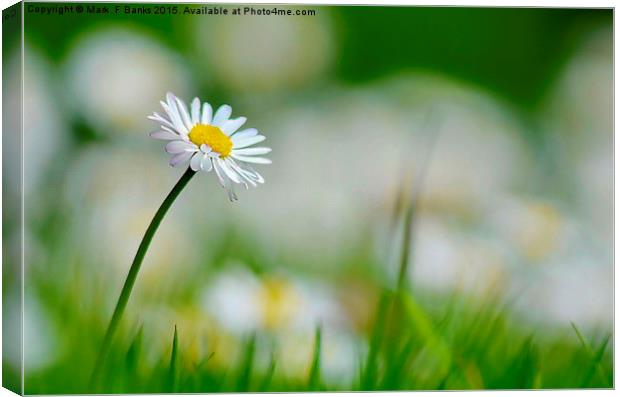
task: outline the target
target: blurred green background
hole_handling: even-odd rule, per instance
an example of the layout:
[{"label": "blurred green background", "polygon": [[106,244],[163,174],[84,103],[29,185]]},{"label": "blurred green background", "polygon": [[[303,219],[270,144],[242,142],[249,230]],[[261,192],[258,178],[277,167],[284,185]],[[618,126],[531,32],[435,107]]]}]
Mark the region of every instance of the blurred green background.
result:
[{"label": "blurred green background", "polygon": [[[605,9],[337,7],[277,7],[317,10],[314,16],[60,15],[25,14],[24,157],[26,222],[25,351],[26,393],[267,391],[612,387],[613,223],[612,11]],[[149,251],[100,384],[88,386],[88,377],[127,270],[149,220],[183,170],[169,168],[162,144],[147,137],[158,126],[147,119],[168,90],[188,101],[196,95],[216,106],[227,103],[267,137],[274,164],[260,168],[268,183],[255,190],[241,192],[239,202],[231,205],[211,174],[199,174],[172,207]],[[405,291],[396,291],[396,278],[406,252]],[[408,213],[412,213],[412,240],[402,243]],[[12,67],[19,69],[16,49],[4,53]],[[9,306],[15,288],[4,291]]]}]

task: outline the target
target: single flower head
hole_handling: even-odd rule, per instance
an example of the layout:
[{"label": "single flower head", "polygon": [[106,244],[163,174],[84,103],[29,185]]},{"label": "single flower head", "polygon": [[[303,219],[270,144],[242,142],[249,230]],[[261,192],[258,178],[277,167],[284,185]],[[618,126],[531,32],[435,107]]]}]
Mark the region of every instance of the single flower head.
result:
[{"label": "single flower head", "polygon": [[193,171],[208,171],[214,170],[220,183],[227,191],[232,202],[237,199],[233,188],[235,184],[243,184],[246,188],[264,183],[264,178],[249,164],[270,164],[271,160],[259,156],[269,153],[272,149],[265,147],[250,147],[266,139],[255,128],[239,129],[246,121],[246,117],[230,118],[233,109],[228,105],[221,105],[214,114],[211,105],[196,98],[191,103],[191,107],[189,111],[184,102],[171,93],[167,93],[165,101],[160,102],[166,113],[165,117],[156,112],[148,118],[159,123],[161,129],[150,134],[152,138],[170,141],[165,147],[166,152],[173,154],[169,165],[178,166],[188,162]]}]

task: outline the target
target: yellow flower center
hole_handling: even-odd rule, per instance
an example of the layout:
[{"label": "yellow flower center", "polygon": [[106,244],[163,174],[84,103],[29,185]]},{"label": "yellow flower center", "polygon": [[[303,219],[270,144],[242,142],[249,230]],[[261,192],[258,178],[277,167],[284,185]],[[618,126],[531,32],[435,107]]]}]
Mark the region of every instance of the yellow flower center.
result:
[{"label": "yellow flower center", "polygon": [[263,325],[270,329],[277,329],[289,321],[297,308],[299,303],[299,298],[291,285],[285,280],[278,278],[268,278],[263,281],[262,288],[259,299],[261,305]]},{"label": "yellow flower center", "polygon": [[212,148],[212,150],[220,154],[221,157],[226,157],[231,153],[233,144],[230,138],[217,127],[212,125],[196,124],[191,130],[188,135],[190,141],[198,146],[205,144]]}]

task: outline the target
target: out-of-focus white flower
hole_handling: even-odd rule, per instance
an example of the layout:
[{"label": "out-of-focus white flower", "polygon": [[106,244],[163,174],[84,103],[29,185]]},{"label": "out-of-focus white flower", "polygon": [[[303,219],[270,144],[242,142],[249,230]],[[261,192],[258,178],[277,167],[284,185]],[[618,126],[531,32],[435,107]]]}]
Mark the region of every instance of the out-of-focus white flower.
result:
[{"label": "out-of-focus white flower", "polygon": [[574,252],[549,264],[538,273],[520,278],[514,285],[511,292],[515,298],[517,307],[523,313],[535,321],[555,325],[568,326],[572,320],[578,327],[587,329],[610,326],[613,318],[613,271],[611,267],[603,265],[599,265],[592,259]]},{"label": "out-of-focus white flower", "polygon": [[420,220],[416,234],[416,239],[412,251],[413,256],[410,274],[416,284],[425,288],[441,290],[460,290],[479,296],[503,288],[509,275],[505,254],[502,249],[495,241],[476,234],[474,231],[462,232],[450,228],[443,222],[428,217]]},{"label": "out-of-focus white flower", "polygon": [[[3,147],[2,151],[6,164],[18,165],[22,163],[21,151],[13,149],[20,147],[22,135],[21,126],[22,120],[20,116],[22,110],[21,89],[21,85],[23,69],[21,63],[21,55],[19,51],[15,51],[14,53],[5,55],[5,60],[2,76],[4,97],[3,100],[3,106],[7,115],[3,121]],[[22,194],[21,179],[21,172],[8,172],[8,166],[5,170],[2,183],[3,184],[4,194],[12,194],[18,197]],[[13,200],[5,200],[4,205],[8,207]],[[19,210],[15,207],[12,212]]]},{"label": "out-of-focus white flower", "polygon": [[223,328],[234,334],[242,334],[261,329],[277,333],[312,331],[319,324],[332,324],[341,326],[347,323],[341,309],[328,289],[322,285],[299,279],[295,280],[276,276],[266,276],[259,278],[238,266],[232,270],[224,272],[217,276],[205,291],[203,297],[203,306],[207,312],[211,313]]},{"label": "out-of-focus white flower", "polygon": [[24,365],[26,369],[33,371],[44,368],[54,362],[58,356],[59,352],[58,330],[52,322],[44,308],[42,307],[37,298],[31,295],[26,295],[24,302]]},{"label": "out-of-focus white flower", "polygon": [[161,124],[161,130],[151,133],[152,138],[169,141],[164,150],[173,155],[170,161],[171,166],[179,166],[189,161],[192,171],[208,171],[214,170],[222,187],[226,188],[231,202],[237,199],[233,187],[234,183],[244,185],[246,188],[264,183],[262,176],[251,167],[249,163],[260,164],[271,164],[270,160],[259,156],[269,153],[272,149],[265,147],[250,147],[266,139],[254,128],[237,131],[246,121],[246,117],[230,118],[233,109],[228,105],[222,105],[213,115],[213,109],[208,102],[203,103],[197,98],[193,99],[190,112],[183,101],[169,92],[165,101],[161,103],[168,117],[155,113],[149,118]]},{"label": "out-of-focus white flower", "polygon": [[468,218],[484,212],[488,208],[493,206],[498,198],[514,187],[527,169],[527,163],[522,142],[510,121],[503,117],[499,109],[489,108],[485,109],[475,102],[443,104],[439,113],[438,137],[430,157],[425,179],[413,182],[420,183],[422,207],[427,211]]},{"label": "out-of-focus white flower", "polygon": [[612,322],[613,288],[613,37],[612,29],[604,29],[593,34],[576,52],[561,75],[547,102],[545,125],[547,133],[549,155],[557,165],[550,184],[555,187],[559,197],[566,205],[563,223],[568,225],[568,234],[561,232],[562,242],[558,249],[546,258],[544,265],[536,274],[523,274],[514,282],[513,293],[518,297],[522,310],[535,319],[545,322],[551,321],[565,325],[570,321],[587,328],[599,325],[608,326]]},{"label": "out-of-focus white flower", "polygon": [[179,57],[149,37],[139,32],[126,29],[111,28],[104,30],[98,30],[80,39],[72,50],[66,65],[67,99],[75,111],[81,114],[98,133],[109,135],[121,133],[142,134],[149,126],[148,122],[138,115],[150,113],[152,106],[169,89],[185,94],[189,85],[186,70]]},{"label": "out-of-focus white flower", "polygon": [[10,366],[17,372],[21,371],[22,357],[22,326],[21,328],[23,308],[20,294],[16,288],[15,292],[10,294],[5,290],[3,294],[3,341],[11,340],[14,343],[3,343],[3,357],[6,365]]},{"label": "out-of-focus white flower", "polygon": [[[611,305],[613,301],[612,270],[604,251],[591,241],[591,237],[577,217],[560,210],[557,203],[541,200],[530,199],[514,198],[506,202],[500,203],[496,212],[491,216],[490,233],[503,240],[506,251],[517,253],[509,282],[505,289],[506,295],[525,316],[531,320],[557,326],[566,326],[572,321],[587,328],[609,325],[612,317]],[[517,266],[525,261],[527,263],[537,263],[536,267]]]},{"label": "out-of-focus white flower", "polygon": [[547,259],[562,249],[562,245],[566,243],[568,225],[560,211],[552,202],[530,198],[526,199],[512,199],[498,201],[496,209],[490,212],[488,219],[493,231],[499,238],[503,239],[510,249],[517,251],[522,258],[529,262],[539,263]]},{"label": "out-of-focus white flower", "polygon": [[351,380],[355,378],[359,369],[361,357],[363,357],[365,346],[357,341],[355,337],[349,333],[345,332],[340,332],[327,329],[323,332],[322,339],[321,360],[321,375],[327,382],[344,386],[351,386]]},{"label": "out-of-focus white flower", "polygon": [[257,329],[261,326],[261,311],[260,303],[255,298],[260,295],[261,286],[258,280],[251,273],[238,269],[234,269],[233,271],[223,272],[213,281],[212,285],[205,293],[203,297],[203,307],[215,317],[222,327],[234,333],[245,333]]},{"label": "out-of-focus white flower", "polygon": [[[17,370],[21,369],[22,349],[22,334],[23,336],[23,364],[26,370],[33,372],[45,368],[57,359],[60,347],[56,328],[43,307],[40,304],[37,298],[30,294],[26,294],[22,305],[21,296],[11,296],[4,303],[5,317],[11,326],[4,327],[5,333],[4,338],[15,342],[3,345],[6,349],[4,355],[7,359],[7,364],[12,366]],[[21,333],[22,316],[23,314],[23,333]]]},{"label": "out-of-focus white flower", "polygon": [[577,192],[583,216],[582,221],[588,228],[595,242],[606,254],[610,264],[613,253],[614,222],[613,218],[614,204],[614,159],[612,139],[610,134],[608,144],[593,145],[585,149],[576,173],[579,188]]},{"label": "out-of-focus white flower", "polygon": [[[348,252],[359,240],[366,225],[379,215],[387,191],[392,191],[401,167],[399,161],[411,127],[407,125],[408,115],[383,103],[382,97],[363,92],[346,93],[336,92],[328,95],[329,99],[303,105],[282,111],[280,115],[269,122],[269,129],[282,138],[273,142],[275,162],[287,168],[272,167],[264,172],[270,180],[270,188],[257,191],[251,203],[241,203],[239,209],[248,227],[259,240],[262,247],[297,256],[303,253],[305,260],[318,266],[326,263],[325,258],[333,259]],[[273,230],[280,230],[277,241],[271,238]],[[368,157],[359,155],[368,152]]]},{"label": "out-of-focus white flower", "polygon": [[[9,60],[6,75],[13,76],[5,81],[7,92],[15,94],[7,96],[5,100],[8,104],[7,114],[16,115],[7,119],[11,124],[6,126],[3,136],[6,140],[6,147],[12,149],[4,152],[16,164],[23,160],[24,168],[24,175],[23,186],[26,193],[41,186],[53,158],[58,155],[61,149],[66,146],[67,133],[66,126],[57,102],[46,59],[34,48],[28,45],[24,48],[24,68],[21,70],[21,59],[16,56]],[[13,148],[21,147],[22,132],[20,124],[22,111],[25,116],[23,120],[23,135],[24,159],[19,158],[23,153]],[[19,172],[6,173],[10,183],[15,177],[20,178]],[[15,180],[9,185],[17,189],[20,180]],[[19,76],[23,73],[23,94],[20,95],[22,80]],[[32,195],[31,199],[36,199],[37,195]]]},{"label": "out-of-focus white flower", "polygon": [[548,118],[546,127],[551,131],[553,154],[561,165],[558,169],[558,180],[564,183],[563,190],[571,194],[577,205],[575,211],[595,243],[611,258],[613,247],[613,146],[613,30],[604,29],[593,34],[576,52],[558,81],[556,88],[547,103]]},{"label": "out-of-focus white flower", "polygon": [[413,74],[399,76],[385,83],[380,92],[393,100],[400,109],[418,113],[418,123],[409,127],[410,138],[406,150],[411,154],[402,160],[403,167],[409,170],[415,187],[421,191],[421,206],[423,211],[442,214],[446,216],[471,217],[480,215],[502,195],[527,181],[531,170],[531,160],[523,139],[523,131],[515,114],[493,98],[480,90],[439,76],[426,74]]},{"label": "out-of-focus white flower", "polygon": [[217,18],[207,24],[199,22],[196,26],[197,53],[202,55],[204,63],[208,64],[219,82],[238,92],[262,92],[295,88],[318,79],[331,63],[334,52],[333,46],[334,40],[331,34],[327,19],[320,16],[309,18],[291,18],[255,16],[245,16],[241,18]]},{"label": "out-of-focus white flower", "polygon": [[576,138],[570,140],[576,150],[583,143],[608,142],[613,126],[613,29],[605,28],[592,34],[575,53],[558,80],[556,88],[548,101],[548,111],[559,131],[576,134]]}]

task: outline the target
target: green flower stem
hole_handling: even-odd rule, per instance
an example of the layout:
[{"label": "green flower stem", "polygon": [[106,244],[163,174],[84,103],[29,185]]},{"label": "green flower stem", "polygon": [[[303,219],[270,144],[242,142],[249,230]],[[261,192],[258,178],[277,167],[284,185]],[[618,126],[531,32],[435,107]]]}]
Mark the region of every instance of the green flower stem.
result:
[{"label": "green flower stem", "polygon": [[120,320],[124,312],[143,260],[153,237],[166,213],[172,204],[196,172],[188,168],[173,188],[160,206],[148,227],[141,242],[134,258],[123,286],[111,319],[104,337],[91,378],[91,386],[94,386],[109,349]]}]

